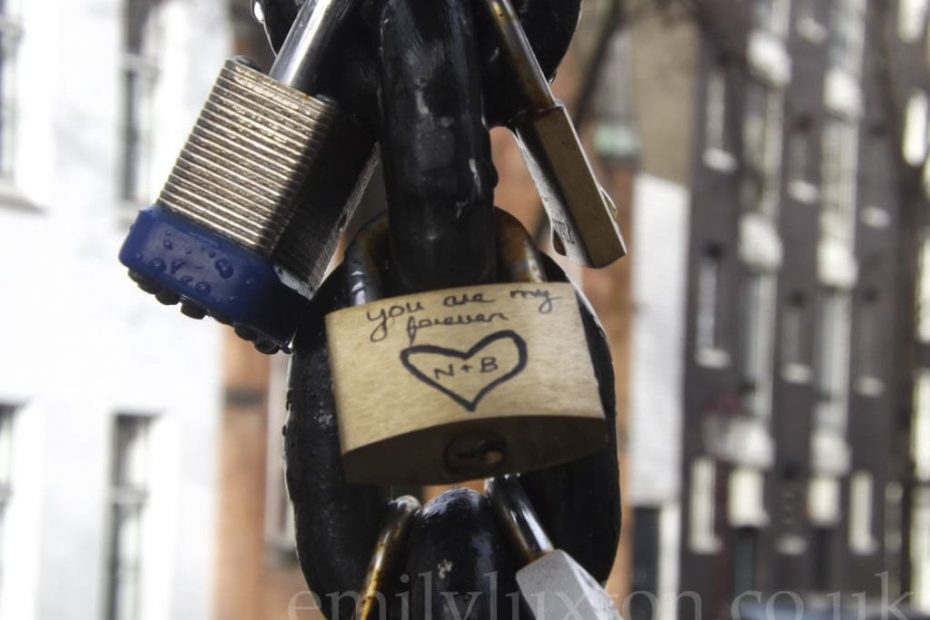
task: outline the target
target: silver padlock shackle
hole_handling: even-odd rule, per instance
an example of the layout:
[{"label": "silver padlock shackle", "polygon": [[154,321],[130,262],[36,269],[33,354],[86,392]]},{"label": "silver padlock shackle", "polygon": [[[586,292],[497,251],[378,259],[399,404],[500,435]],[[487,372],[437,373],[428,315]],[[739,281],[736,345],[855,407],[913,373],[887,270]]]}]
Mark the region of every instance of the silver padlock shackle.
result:
[{"label": "silver padlock shackle", "polygon": [[485,492],[495,512],[501,520],[512,543],[528,563],[532,562],[553,551],[554,546],[538,517],[529,498],[516,476],[507,475],[487,480],[485,484]]},{"label": "silver padlock shackle", "polygon": [[285,85],[307,93],[314,87],[316,78],[321,72],[321,65],[328,58],[326,52],[330,50],[333,39],[341,28],[356,11],[360,0],[306,0],[301,7],[269,72],[269,77]]},{"label": "silver padlock shackle", "polygon": [[373,617],[379,597],[383,602],[384,598],[381,593],[396,557],[398,549],[405,539],[410,521],[421,506],[419,500],[411,496],[403,496],[394,500],[390,504],[380,533],[378,537],[359,600],[355,616],[355,620],[368,620]]}]

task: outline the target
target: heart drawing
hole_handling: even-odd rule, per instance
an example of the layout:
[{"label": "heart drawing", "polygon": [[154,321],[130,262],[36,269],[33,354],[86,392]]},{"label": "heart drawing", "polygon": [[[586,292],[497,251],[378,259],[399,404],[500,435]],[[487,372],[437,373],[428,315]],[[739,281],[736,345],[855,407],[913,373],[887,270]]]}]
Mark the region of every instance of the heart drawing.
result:
[{"label": "heart drawing", "polygon": [[418,345],[403,350],[400,355],[401,362],[412,375],[424,383],[448,396],[469,411],[475,411],[482,399],[496,387],[514,378],[523,371],[527,363],[527,345],[523,338],[511,330],[504,330],[485,337],[467,351],[463,351],[432,345]]}]

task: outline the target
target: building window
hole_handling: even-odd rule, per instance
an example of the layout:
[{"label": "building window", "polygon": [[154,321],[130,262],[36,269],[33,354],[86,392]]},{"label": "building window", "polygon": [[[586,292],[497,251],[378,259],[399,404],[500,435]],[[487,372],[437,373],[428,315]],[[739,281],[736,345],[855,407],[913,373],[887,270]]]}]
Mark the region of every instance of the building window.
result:
[{"label": "building window", "polygon": [[813,158],[811,154],[812,140],[811,122],[809,118],[803,118],[796,123],[790,132],[788,146],[788,156],[786,164],[788,180],[788,191],[795,200],[809,204],[816,202],[819,197],[819,191],[817,185],[811,178]]},{"label": "building window", "polygon": [[807,551],[808,542],[803,535],[804,521],[804,489],[801,478],[800,469],[796,464],[785,463],[780,469],[778,478],[775,482],[778,496],[774,504],[776,527],[782,532],[775,542],[776,551],[781,555],[795,556],[802,555]]},{"label": "building window", "polygon": [[121,81],[122,93],[121,158],[120,197],[132,209],[150,198],[148,183],[153,133],[152,120],[154,91],[158,76],[155,13],[156,0],[124,0],[124,49]]},{"label": "building window", "polygon": [[815,415],[815,427],[838,436],[845,435],[847,416],[850,335],[850,296],[844,292],[833,290],[827,290],[822,298],[819,317],[815,374],[818,396],[818,403]]},{"label": "building window", "polygon": [[721,278],[722,250],[718,245],[711,245],[705,249],[701,257],[698,269],[697,288],[696,350],[697,362],[702,365],[712,367],[723,367],[729,364],[730,358],[728,353],[722,346],[719,314],[723,294]]},{"label": "building window", "polygon": [[710,457],[699,457],[692,462],[690,470],[690,492],[689,502],[690,522],[688,528],[689,547],[691,552],[697,554],[714,554],[719,552],[722,543],[716,533],[717,489],[716,464]]},{"label": "building window", "polygon": [[12,178],[14,169],[13,157],[16,115],[15,63],[17,51],[22,34],[21,24],[14,11],[10,0],[0,0],[0,178]]},{"label": "building window", "polygon": [[772,273],[750,273],[745,280],[742,311],[741,355],[740,359],[743,388],[743,402],[749,412],[756,417],[769,418],[771,399],[771,388],[772,340],[775,298],[776,278]]},{"label": "building window", "polygon": [[782,376],[784,380],[793,383],[806,383],[810,381],[812,372],[806,347],[810,337],[810,332],[808,318],[808,303],[807,298],[802,292],[796,292],[789,297],[783,308],[782,331],[782,348],[781,352],[782,368]]},{"label": "building window", "polygon": [[834,4],[833,22],[831,33],[832,38],[829,48],[830,65],[842,70],[849,75],[857,77],[861,75],[864,38],[864,29],[866,6],[866,0],[840,0]]},{"label": "building window", "polygon": [[627,161],[634,160],[640,155],[640,149],[634,104],[634,77],[632,57],[632,32],[628,29],[618,29],[611,39],[607,56],[602,71],[611,78],[602,80],[598,85],[595,103],[595,114],[597,118],[595,125],[594,146],[599,156],[614,161]]},{"label": "building window", "polygon": [[717,62],[710,68],[707,80],[705,135],[704,164],[711,168],[726,172],[730,172],[736,168],[736,160],[732,151],[732,143],[727,126],[727,112],[729,108],[727,103],[728,91],[727,69],[725,63]]},{"label": "building window", "polygon": [[841,0],[833,4],[829,50],[829,68],[825,79],[824,100],[826,108],[850,120],[862,116],[864,107],[861,80],[865,16],[865,0]]},{"label": "building window", "polygon": [[873,476],[865,471],[858,471],[853,474],[850,480],[850,487],[849,500],[850,504],[849,519],[849,545],[852,552],[858,555],[870,555],[876,552],[878,546],[878,542],[873,532],[873,505],[874,483]]},{"label": "building window", "polygon": [[149,498],[149,434],[152,418],[136,415],[118,415],[115,419],[113,446],[113,456],[110,484],[111,519],[109,565],[107,596],[107,620],[135,620],[141,617],[141,587],[143,527],[145,512]]},{"label": "building window", "polygon": [[851,248],[854,236],[857,189],[858,141],[858,124],[837,118],[828,118],[824,127],[824,139],[822,165],[823,191],[822,229],[825,235],[841,240]]},{"label": "building window", "polygon": [[777,214],[780,197],[780,185],[782,152],[783,94],[780,89],[768,86],[757,80],[751,80],[747,83],[746,92],[743,138],[746,172],[743,184],[743,202],[746,209],[773,217]]},{"label": "building window", "polygon": [[856,347],[857,368],[855,388],[858,393],[867,396],[880,396],[884,390],[884,384],[880,377],[881,365],[879,357],[879,348],[883,340],[877,332],[880,328],[879,315],[880,305],[878,292],[870,289],[861,296],[858,306],[858,316],[856,332]]}]

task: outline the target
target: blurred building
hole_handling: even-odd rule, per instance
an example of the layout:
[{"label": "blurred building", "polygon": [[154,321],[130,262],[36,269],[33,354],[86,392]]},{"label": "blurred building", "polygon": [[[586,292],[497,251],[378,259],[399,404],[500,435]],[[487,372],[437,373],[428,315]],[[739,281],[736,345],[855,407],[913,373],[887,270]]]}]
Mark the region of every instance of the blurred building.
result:
[{"label": "blurred building", "polygon": [[927,2],[844,0],[709,0],[691,3],[661,3],[630,13],[641,158],[633,211],[634,318],[631,349],[630,454],[632,477],[626,498],[634,504],[633,589],[657,595],[658,605],[644,597],[633,604],[633,618],[728,618],[734,598],[743,593],[795,592],[809,606],[839,598],[855,607],[910,592],[912,605],[930,611],[927,487],[930,443],[924,348],[915,342],[915,302],[926,298],[926,274],[916,270],[918,251],[926,246],[927,198],[922,175],[927,153]]},{"label": "blurred building", "polygon": [[220,407],[219,328],[198,324],[156,304],[131,283],[115,257],[136,210],[153,198],[231,45],[225,4],[219,0],[6,0],[0,3],[0,249],[0,462],[0,617],[5,620],[70,619],[130,620],[211,617],[216,543],[212,536],[217,514],[217,433]]}]

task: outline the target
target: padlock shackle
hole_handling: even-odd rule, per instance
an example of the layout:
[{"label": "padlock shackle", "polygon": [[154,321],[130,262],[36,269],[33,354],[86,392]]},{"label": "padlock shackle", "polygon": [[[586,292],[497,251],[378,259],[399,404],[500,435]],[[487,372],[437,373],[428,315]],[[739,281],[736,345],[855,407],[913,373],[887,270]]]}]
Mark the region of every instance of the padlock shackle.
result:
[{"label": "padlock shackle", "polygon": [[516,476],[508,475],[487,480],[485,484],[485,492],[507,533],[508,538],[523,558],[530,563],[553,551],[554,546],[535,511],[529,498]]},{"label": "padlock shackle", "polygon": [[[364,35],[370,30],[365,15],[366,7],[362,6],[349,21],[343,45],[337,42],[335,53],[339,55],[339,62],[328,63],[320,89],[336,98],[351,115],[363,120],[368,128],[378,127],[377,81],[374,74],[376,53]],[[578,23],[582,0],[521,0],[516,7],[524,31],[547,78],[551,79],[568,48]],[[508,125],[517,111],[520,88],[509,77],[512,72],[497,40],[493,27],[480,6],[476,5],[480,51],[483,68],[483,85],[486,121],[491,126]],[[277,53],[284,43],[301,4],[299,0],[253,0],[253,14],[263,26],[271,49]]]},{"label": "padlock shackle", "polygon": [[401,546],[406,537],[412,517],[421,507],[419,500],[411,496],[403,496],[391,502],[381,531],[377,540],[365,579],[354,620],[367,620],[373,618],[379,598],[383,599],[382,591],[386,586]]},{"label": "padlock shackle", "polygon": [[540,111],[549,109],[555,106],[556,102],[548,84],[545,74],[521,25],[520,19],[509,0],[483,0],[490,15],[505,63],[515,79],[530,111]]},{"label": "padlock shackle", "polygon": [[361,0],[305,0],[294,20],[275,60],[269,72],[269,77],[289,87],[308,93],[312,91],[321,72],[322,63],[332,57],[326,53],[331,50],[333,39],[350,17],[356,13]]},{"label": "padlock shackle", "polygon": [[385,273],[389,231],[387,218],[383,214],[361,228],[354,239],[346,249],[344,261],[346,277],[348,281],[347,292],[350,304],[356,306],[364,305],[378,299],[384,298],[386,294]]},{"label": "padlock shackle", "polygon": [[547,281],[545,269],[537,249],[531,236],[517,219],[505,211],[496,208],[498,269],[499,279],[504,282],[533,282],[538,283]]}]

